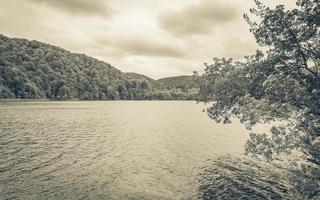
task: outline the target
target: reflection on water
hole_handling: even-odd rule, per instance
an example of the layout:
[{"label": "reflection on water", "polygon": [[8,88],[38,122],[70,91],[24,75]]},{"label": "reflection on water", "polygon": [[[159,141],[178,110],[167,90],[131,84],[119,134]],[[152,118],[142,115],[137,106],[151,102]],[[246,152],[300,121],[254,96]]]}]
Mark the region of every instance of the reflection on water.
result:
[{"label": "reflection on water", "polygon": [[200,184],[200,194],[203,199],[291,199],[289,193],[289,188],[286,176],[287,170],[280,165],[264,162],[257,159],[251,159],[244,156],[240,157],[222,156],[206,167],[203,170],[199,175],[198,179]]},{"label": "reflection on water", "polygon": [[198,183],[195,177],[202,171],[201,167],[206,165],[212,160],[226,153],[238,156],[243,150],[243,145],[247,138],[247,131],[238,123],[227,125],[216,124],[207,117],[206,113],[201,112],[203,105],[192,102],[122,101],[120,102],[0,102],[0,199],[12,199],[16,198],[31,199],[128,199],[198,199]]}]

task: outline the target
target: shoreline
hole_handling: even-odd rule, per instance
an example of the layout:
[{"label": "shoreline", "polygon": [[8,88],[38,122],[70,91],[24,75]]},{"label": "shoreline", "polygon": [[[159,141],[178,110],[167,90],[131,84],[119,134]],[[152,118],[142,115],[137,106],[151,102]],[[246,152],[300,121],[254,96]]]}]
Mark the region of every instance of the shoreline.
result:
[{"label": "shoreline", "polygon": [[100,101],[112,102],[115,101],[193,101],[197,102],[197,100],[191,100],[167,99],[168,100],[153,99],[147,100],[149,99],[143,100],[132,100],[128,99],[120,100],[122,99],[112,100],[89,100],[71,99],[66,100],[48,99],[0,99],[0,102],[15,102],[13,101],[20,102],[27,102],[31,101],[50,102],[50,101],[55,102],[63,102],[80,101],[93,101],[91,102]]}]

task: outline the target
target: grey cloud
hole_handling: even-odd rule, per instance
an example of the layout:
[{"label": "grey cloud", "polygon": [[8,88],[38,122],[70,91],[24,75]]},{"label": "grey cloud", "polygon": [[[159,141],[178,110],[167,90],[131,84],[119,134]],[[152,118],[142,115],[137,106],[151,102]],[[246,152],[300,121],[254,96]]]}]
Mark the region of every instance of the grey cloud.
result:
[{"label": "grey cloud", "polygon": [[106,1],[102,0],[28,0],[35,3],[42,4],[56,8],[67,12],[73,14],[79,14],[96,15],[108,17],[112,15],[114,11]]},{"label": "grey cloud", "polygon": [[124,44],[121,44],[120,47],[126,52],[131,53],[129,54],[144,55],[153,56],[172,57],[183,57],[184,53],[181,49],[172,45],[165,44],[163,43],[159,43],[151,41],[148,42],[144,41],[139,41],[135,40]]},{"label": "grey cloud", "polygon": [[16,0],[1,1],[0,16],[0,21],[1,33],[13,37],[18,37],[32,39],[43,39],[42,36],[46,35],[48,30],[46,26],[43,22],[43,17],[47,13],[43,12],[39,12],[39,10],[31,6],[24,2],[20,2]]},{"label": "grey cloud", "polygon": [[118,39],[114,38],[113,40],[111,39],[97,38],[96,41],[99,44],[103,44],[109,48],[111,48],[115,51],[120,54],[135,55],[149,56],[164,57],[175,57],[180,58],[186,56],[186,53],[184,49],[180,46],[169,41],[165,42],[166,41],[160,41],[153,38],[154,39],[148,38],[134,38]]},{"label": "grey cloud", "polygon": [[158,21],[161,28],[169,32],[174,35],[182,36],[183,35],[206,34],[210,33],[214,27],[239,18],[239,12],[236,6],[231,6],[233,5],[223,3],[222,1],[203,0],[195,4],[188,5],[179,10],[171,10],[163,13],[158,16]]},{"label": "grey cloud", "polygon": [[221,49],[221,53],[226,57],[231,57],[235,59],[242,59],[244,56],[253,54],[258,47],[258,46],[253,38],[247,39],[242,39],[238,37],[231,37],[223,43],[223,49]]}]

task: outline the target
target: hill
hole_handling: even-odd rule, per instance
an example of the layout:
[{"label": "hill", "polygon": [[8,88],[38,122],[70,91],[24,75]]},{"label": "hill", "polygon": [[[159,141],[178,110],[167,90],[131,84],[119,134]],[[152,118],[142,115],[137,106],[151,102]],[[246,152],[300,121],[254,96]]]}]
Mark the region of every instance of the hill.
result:
[{"label": "hill", "polygon": [[127,72],[125,73],[128,79],[128,80],[133,81],[137,81],[141,82],[146,81],[149,83],[150,83],[151,87],[159,89],[164,87],[163,86],[160,82],[159,82],[153,79],[142,74],[140,74],[132,72]]},{"label": "hill", "polygon": [[177,77],[172,77],[164,78],[157,80],[157,81],[163,85],[168,89],[172,89],[172,88],[184,90],[184,91],[190,89],[199,88],[199,86],[194,79],[193,76],[175,76]]},{"label": "hill", "polygon": [[187,92],[184,93],[180,91],[164,88],[161,81],[157,81],[143,75],[134,73],[124,73],[109,64],[83,54],[74,53],[52,45],[36,41],[30,41],[25,39],[9,38],[0,34],[0,99],[8,98],[27,99],[44,99],[65,100],[69,99],[92,100],[130,100],[153,99],[169,100],[194,99],[194,95],[192,96]]}]

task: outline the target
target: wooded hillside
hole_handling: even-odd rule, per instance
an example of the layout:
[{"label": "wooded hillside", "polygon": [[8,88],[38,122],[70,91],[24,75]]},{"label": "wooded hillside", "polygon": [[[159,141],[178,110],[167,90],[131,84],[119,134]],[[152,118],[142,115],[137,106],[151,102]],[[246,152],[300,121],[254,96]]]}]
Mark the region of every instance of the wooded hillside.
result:
[{"label": "wooded hillside", "polygon": [[195,99],[195,94],[189,94],[188,90],[178,90],[174,87],[166,88],[163,83],[142,75],[134,73],[124,73],[109,64],[83,54],[71,53],[71,52],[55,46],[35,41],[31,41],[24,39],[12,39],[0,34],[0,98],[37,99],[48,99],[65,100],[69,99],[92,100],[135,100],[158,99],[164,100]]}]

